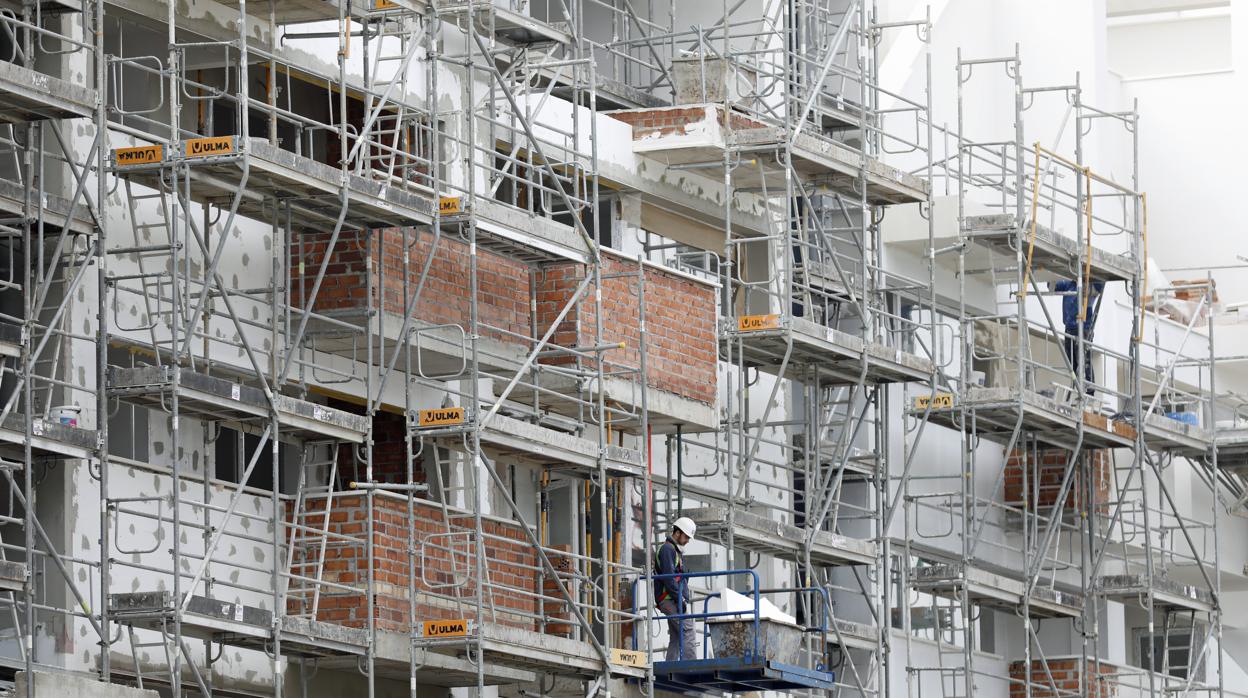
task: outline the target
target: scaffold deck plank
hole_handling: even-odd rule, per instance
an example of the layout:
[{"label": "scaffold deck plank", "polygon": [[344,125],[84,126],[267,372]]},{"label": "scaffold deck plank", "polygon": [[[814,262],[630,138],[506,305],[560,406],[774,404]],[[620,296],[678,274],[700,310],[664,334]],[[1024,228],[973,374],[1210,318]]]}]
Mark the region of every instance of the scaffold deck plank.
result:
[{"label": "scaffold deck plank", "polygon": [[[115,622],[153,630],[168,630],[174,615],[179,613],[184,636],[220,642],[231,646],[261,648],[269,646],[273,637],[273,615],[271,611],[257,607],[193,595],[184,609],[179,609],[171,591],[115,593],[109,596],[110,615]],[[301,656],[363,655],[368,645],[367,630],[318,621],[300,617],[283,615],[278,620],[278,631],[284,653]]]},{"label": "scaffold deck plank", "polygon": [[1081,447],[1086,448],[1130,448],[1134,442],[1135,429],[1129,424],[1092,411],[1081,411],[1077,406],[1061,402],[1032,391],[1003,387],[999,388],[973,388],[961,396],[939,392],[934,399],[928,394],[912,397],[908,412],[912,417],[925,414],[930,400],[929,422],[954,429],[960,429],[964,407],[974,416],[965,426],[987,439],[1001,443],[1009,442],[1017,426],[1024,433],[1034,436],[1041,441],[1061,448],[1072,448],[1079,440],[1077,431],[1081,420],[1084,427]]},{"label": "scaffold deck plank", "polygon": [[[1023,610],[1026,584],[1023,580],[1004,575],[999,571],[992,571],[963,562],[931,564],[911,571],[911,585],[917,590],[939,596],[957,599],[964,588],[970,600],[981,605],[1015,611]],[[1031,617],[1078,617],[1082,615],[1083,598],[1079,595],[1059,590],[1041,583],[1033,587],[1026,609]]]},{"label": "scaffold deck plank", "polygon": [[118,175],[155,189],[162,172],[171,162],[186,163],[191,182],[190,197],[193,201],[219,205],[228,210],[237,197],[239,215],[269,222],[275,215],[288,216],[295,225],[320,230],[332,230],[342,215],[344,227],[351,229],[428,224],[432,219],[433,203],[430,194],[403,187],[400,183],[346,172],[346,210],[344,215],[342,192],[344,177],[341,169],[281,148],[265,139],[227,137],[222,139],[192,139],[183,143],[185,149],[200,141],[216,141],[220,150],[214,154],[189,157],[171,155],[166,146],[155,161],[132,164],[113,162]]},{"label": "scaffold deck plank", "polygon": [[0,61],[0,123],[18,124],[35,121],[93,117],[98,100],[97,91],[6,61]]},{"label": "scaffold deck plank", "polygon": [[[779,557],[800,563],[803,562],[803,547],[808,532],[800,527],[783,523],[759,514],[736,510],[732,518],[733,542],[737,547]],[[825,531],[817,531],[810,535],[810,557],[813,564],[826,566],[869,565],[876,561],[877,547],[874,541],[853,538]],[[683,512],[699,526],[699,537],[712,539],[723,538],[728,528],[728,509],[722,506],[711,506]]]},{"label": "scaffold deck plank", "polygon": [[1151,578],[1145,573],[1103,575],[1096,580],[1095,588],[1097,593],[1105,598],[1138,605],[1142,607],[1146,605],[1150,590],[1154,604],[1164,607],[1185,609],[1200,612],[1212,612],[1215,607],[1213,598],[1207,589],[1181,583],[1155,575]]},{"label": "scaffold deck plank", "polygon": [[[30,420],[31,442],[32,453],[38,457],[81,459],[92,458],[98,445],[99,432],[39,417]],[[12,412],[0,424],[0,455],[14,462],[23,462],[25,433],[27,420],[22,413]]]},{"label": "scaffold deck plank", "polygon": [[[1030,252],[1034,277],[1039,282],[1079,278],[1089,274],[1094,281],[1132,281],[1138,273],[1138,264],[1126,256],[1112,253],[1095,246],[1081,249],[1078,241],[1038,223],[1035,228],[1034,241],[1029,224],[1020,225],[1013,214],[987,214],[966,217],[965,234],[971,241],[1008,257],[1012,265],[1019,250],[1025,260]],[[1086,258],[1090,249],[1090,262]]]},{"label": "scaffold deck plank", "polygon": [[768,319],[764,329],[743,328],[744,318],[726,322],[721,328],[721,354],[737,353],[739,345],[745,363],[771,373],[778,372],[787,351],[789,356],[785,377],[803,379],[809,366],[819,367],[823,384],[855,384],[862,378],[867,384],[929,381],[933,373],[933,362],[920,356],[880,344],[798,317],[779,315],[755,316]]},{"label": "scaffold deck plank", "polygon": [[[0,178],[0,219],[27,220],[36,225],[42,219],[44,235],[58,234],[68,225],[71,232],[84,235],[93,234],[94,228],[85,204],[81,200],[71,213],[71,206],[69,201],[53,193],[45,192],[40,196],[22,184],[6,179]],[[26,200],[28,193],[31,198],[28,206]],[[10,226],[20,228],[19,222]]]},{"label": "scaffold deck plank", "polygon": [[[112,393],[130,402],[164,410],[169,409],[168,400],[174,389],[174,371],[178,372],[177,391],[180,412],[207,419],[231,422],[243,422],[266,419],[271,415],[270,405],[263,390],[221,378],[170,366],[146,366],[134,368],[109,367],[109,388]],[[280,427],[284,432],[304,438],[324,438],[361,443],[368,430],[368,421],[366,417],[277,393],[273,397]]]}]

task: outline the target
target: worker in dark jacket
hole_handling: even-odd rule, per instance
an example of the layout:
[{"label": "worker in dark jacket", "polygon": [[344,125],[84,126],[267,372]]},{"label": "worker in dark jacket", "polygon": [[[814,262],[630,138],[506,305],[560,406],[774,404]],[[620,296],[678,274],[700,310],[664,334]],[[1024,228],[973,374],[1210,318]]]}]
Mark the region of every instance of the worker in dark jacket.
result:
[{"label": "worker in dark jacket", "polygon": [[[1086,303],[1078,292],[1078,283],[1072,279],[1055,282],[1053,287],[1056,292],[1063,294],[1062,312],[1065,335],[1064,340],[1065,354],[1076,375],[1082,374],[1087,385],[1085,390],[1090,396],[1094,391],[1093,384],[1096,376],[1093,368],[1091,343],[1099,305],[1099,300],[1106,284],[1102,281],[1093,281],[1089,287],[1085,287]],[[1079,352],[1078,339],[1081,313],[1083,317],[1083,351]]]},{"label": "worker in dark jacket", "polygon": [[695,536],[696,524],[687,517],[680,517],[674,523],[671,533],[657,551],[654,567],[654,575],[673,575],[654,580],[654,594],[656,605],[660,613],[667,617],[669,640],[666,656],[667,661],[696,659],[696,638],[693,618],[672,618],[688,612],[690,599],[682,554],[683,547]]}]

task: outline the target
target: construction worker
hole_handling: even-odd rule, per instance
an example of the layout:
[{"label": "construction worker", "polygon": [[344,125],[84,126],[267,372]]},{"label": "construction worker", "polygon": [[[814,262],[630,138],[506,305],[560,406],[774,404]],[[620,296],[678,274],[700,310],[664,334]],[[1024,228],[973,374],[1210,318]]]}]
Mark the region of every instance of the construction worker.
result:
[{"label": "construction worker", "polygon": [[693,539],[696,531],[696,525],[689,517],[680,517],[675,521],[668,537],[659,547],[655,556],[654,575],[673,575],[654,580],[654,594],[656,605],[660,613],[667,617],[669,640],[666,656],[667,661],[696,659],[695,631],[693,618],[672,618],[688,611],[690,599],[682,554],[683,547]]},{"label": "construction worker", "polygon": [[[1053,284],[1054,291],[1063,294],[1062,313],[1065,333],[1064,342],[1065,354],[1076,376],[1082,373],[1086,383],[1086,393],[1091,396],[1094,392],[1093,384],[1095,379],[1092,361],[1092,350],[1091,345],[1094,327],[1099,309],[1099,300],[1106,284],[1102,281],[1095,281],[1083,290],[1086,297],[1086,312],[1084,305],[1085,301],[1078,292],[1078,283],[1073,280],[1062,280]],[[1079,351],[1078,342],[1080,318],[1083,313],[1083,352]]]}]

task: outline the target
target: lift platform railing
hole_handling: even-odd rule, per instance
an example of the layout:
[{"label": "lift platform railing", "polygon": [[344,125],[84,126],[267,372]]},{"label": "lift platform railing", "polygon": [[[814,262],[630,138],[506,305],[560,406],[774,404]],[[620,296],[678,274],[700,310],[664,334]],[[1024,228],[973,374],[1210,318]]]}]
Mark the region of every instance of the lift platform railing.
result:
[{"label": "lift platform railing", "polygon": [[[692,599],[680,600],[681,613],[664,616],[658,616],[657,604],[654,605],[655,619],[661,618],[676,621],[680,631],[676,638],[669,638],[669,642],[675,642],[679,646],[684,647],[684,620],[706,620],[712,618],[734,618],[744,616],[752,625],[753,635],[749,658],[758,657],[761,618],[760,614],[762,594],[758,572],[751,570],[729,570],[714,572],[688,572],[681,574],[661,574],[638,577],[632,584],[633,610],[645,608],[639,601],[638,592],[644,588],[649,596],[653,596],[651,589],[656,581],[675,580],[683,585],[692,579],[736,578],[745,577],[751,584],[745,595],[752,601],[752,611],[741,610],[713,612],[709,610],[709,601],[719,596],[716,592],[703,598],[703,612],[685,612],[684,605],[693,603]],[[708,659],[709,644],[709,630],[704,627],[702,633],[703,638],[702,659]],[[635,627],[631,647],[639,650]],[[646,600],[647,606],[653,602]]]},{"label": "lift platform railing", "polygon": [[[810,648],[818,647],[823,649],[812,668],[818,671],[827,671],[829,658],[825,653],[831,650],[829,636],[833,631],[830,626],[831,602],[827,589],[823,587],[779,588],[760,588],[758,573],[752,570],[728,570],[707,572],[689,572],[682,574],[659,574],[635,579],[632,584],[633,612],[639,617],[644,617],[645,606],[653,602],[640,603],[638,594],[644,590],[649,597],[654,596],[649,590],[655,582],[670,579],[686,582],[692,580],[747,578],[753,584],[742,594],[752,602],[752,609],[710,611],[711,601],[722,597],[720,592],[708,592],[696,601],[689,599],[690,604],[701,604],[701,611],[684,611],[670,615],[659,615],[658,607],[653,607],[652,620],[675,621],[679,630],[677,637],[668,640],[684,647],[684,620],[700,621],[704,624],[700,634],[702,639],[701,659],[705,660],[711,657],[710,631],[706,621],[712,619],[737,619],[750,624],[753,632],[746,655],[741,658],[747,661],[761,661],[766,659],[760,650],[759,641],[762,621],[761,606],[764,596],[795,595],[799,601],[818,600],[818,608],[808,609],[808,621],[801,628],[804,637],[813,634],[814,644]],[[635,626],[630,642],[633,649],[643,649],[644,641],[639,640]]]}]

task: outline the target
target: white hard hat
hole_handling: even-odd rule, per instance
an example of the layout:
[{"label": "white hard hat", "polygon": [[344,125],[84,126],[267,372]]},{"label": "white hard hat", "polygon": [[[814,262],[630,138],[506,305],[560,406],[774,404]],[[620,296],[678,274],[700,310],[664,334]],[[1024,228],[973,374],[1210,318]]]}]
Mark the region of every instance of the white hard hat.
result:
[{"label": "white hard hat", "polygon": [[687,517],[680,517],[674,521],[673,528],[679,530],[687,535],[691,539],[695,538],[696,528],[697,528],[695,522],[691,519]]}]

